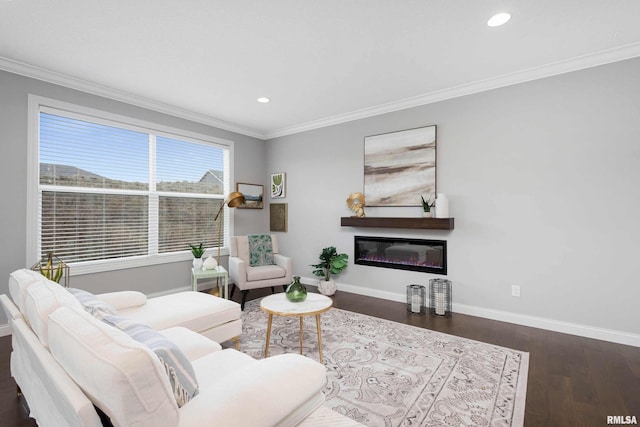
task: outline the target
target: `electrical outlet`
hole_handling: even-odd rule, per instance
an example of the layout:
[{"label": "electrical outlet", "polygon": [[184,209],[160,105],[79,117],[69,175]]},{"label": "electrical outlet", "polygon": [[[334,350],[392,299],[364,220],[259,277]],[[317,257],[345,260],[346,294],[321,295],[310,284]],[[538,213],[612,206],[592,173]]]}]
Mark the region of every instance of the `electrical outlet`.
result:
[{"label": "electrical outlet", "polygon": [[520,297],[520,286],[518,285],[512,285],[511,290],[511,295],[514,297]]}]

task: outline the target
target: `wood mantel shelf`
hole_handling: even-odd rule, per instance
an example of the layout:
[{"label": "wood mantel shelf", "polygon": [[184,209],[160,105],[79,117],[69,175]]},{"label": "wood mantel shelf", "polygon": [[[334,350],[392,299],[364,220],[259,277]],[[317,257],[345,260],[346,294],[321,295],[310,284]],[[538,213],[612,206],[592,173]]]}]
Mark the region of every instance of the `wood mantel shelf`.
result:
[{"label": "wood mantel shelf", "polygon": [[422,229],[454,230],[454,218],[420,218],[398,217],[341,217],[341,226],[364,227],[391,228]]}]

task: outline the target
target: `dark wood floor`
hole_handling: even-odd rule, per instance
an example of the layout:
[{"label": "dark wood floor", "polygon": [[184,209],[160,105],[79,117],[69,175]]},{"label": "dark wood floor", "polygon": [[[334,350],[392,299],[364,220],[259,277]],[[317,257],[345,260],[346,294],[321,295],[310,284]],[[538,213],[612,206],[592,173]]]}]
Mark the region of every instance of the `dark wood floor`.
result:
[{"label": "dark wood floor", "polygon": [[[586,427],[607,425],[607,416],[635,416],[640,423],[640,348],[615,344],[469,316],[454,313],[451,318],[433,317],[408,313],[404,304],[339,291],[334,297],[335,307],[515,349],[531,353],[526,401],[525,426],[574,426]],[[0,342],[0,426],[35,426],[34,422],[28,418],[22,399],[16,399],[15,386],[9,372],[10,337],[1,337]],[[250,293],[249,300],[266,295],[265,291],[258,290]],[[239,291],[233,298],[239,301]]]}]

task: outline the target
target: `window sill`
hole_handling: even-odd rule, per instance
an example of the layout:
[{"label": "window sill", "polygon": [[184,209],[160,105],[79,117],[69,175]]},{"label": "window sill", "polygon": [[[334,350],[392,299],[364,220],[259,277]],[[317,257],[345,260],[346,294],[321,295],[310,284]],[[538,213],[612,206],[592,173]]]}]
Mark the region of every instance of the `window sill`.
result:
[{"label": "window sill", "polygon": [[[71,277],[75,276],[133,268],[150,266],[171,263],[189,261],[194,257],[189,253],[175,253],[173,254],[163,254],[151,256],[143,256],[125,259],[119,259],[100,261],[92,261],[77,263],[71,263],[70,266]],[[221,248],[221,256],[227,256],[229,252],[228,248]]]}]

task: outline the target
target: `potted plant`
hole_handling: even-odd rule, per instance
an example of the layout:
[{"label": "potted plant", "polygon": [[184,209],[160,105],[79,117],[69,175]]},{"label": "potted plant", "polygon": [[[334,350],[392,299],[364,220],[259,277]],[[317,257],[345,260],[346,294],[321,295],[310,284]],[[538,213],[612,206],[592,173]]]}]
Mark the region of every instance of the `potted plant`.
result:
[{"label": "potted plant", "polygon": [[194,257],[193,262],[193,267],[196,268],[202,268],[203,264],[203,262],[202,257],[205,251],[204,247],[203,246],[203,242],[201,242],[197,245],[190,244],[191,251]]},{"label": "potted plant", "polygon": [[435,203],[435,198],[433,193],[425,200],[423,196],[421,194],[421,198],[423,207],[423,217],[427,217],[429,218],[433,216],[432,208],[434,207]]},{"label": "potted plant", "polygon": [[330,246],[323,249],[319,256],[320,262],[321,263],[310,265],[315,268],[312,274],[325,279],[320,281],[318,286],[319,292],[325,295],[333,295],[336,290],[336,286],[335,281],[331,279],[331,274],[339,274],[348,267],[348,254],[339,254],[334,246]]}]

